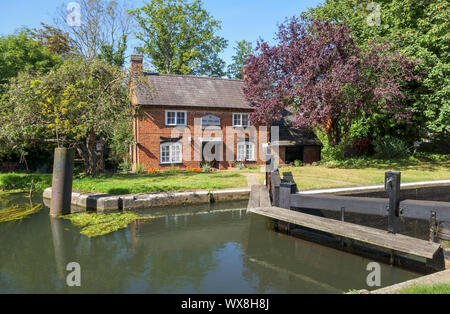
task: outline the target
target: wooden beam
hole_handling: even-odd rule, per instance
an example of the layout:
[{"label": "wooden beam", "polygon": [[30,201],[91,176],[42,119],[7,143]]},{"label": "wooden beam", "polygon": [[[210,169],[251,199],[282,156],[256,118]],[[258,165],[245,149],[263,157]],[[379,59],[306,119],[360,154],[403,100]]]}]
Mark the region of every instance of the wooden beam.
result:
[{"label": "wooden beam", "polygon": [[[353,213],[383,216],[388,216],[389,212],[389,199],[362,197],[340,196],[318,195],[307,195],[295,194],[290,196],[291,202],[291,207],[325,210],[340,212],[344,206],[346,213]],[[399,209],[399,216],[405,218],[412,219],[429,220],[432,212],[436,212],[436,220],[440,222],[450,222],[450,202],[423,201],[419,200],[405,200],[400,202]]]},{"label": "wooden beam", "polygon": [[313,196],[307,195],[295,194],[291,196],[291,207],[325,210],[340,212],[344,206],[346,213],[352,213],[367,214],[381,216],[387,216],[388,212],[389,200],[387,199],[360,197],[334,196],[321,195]]},{"label": "wooden beam", "polygon": [[431,212],[436,212],[436,220],[440,222],[450,222],[450,203],[448,202],[427,201],[415,200],[406,200],[401,202],[400,203],[400,215],[401,217],[417,219],[424,220],[429,220],[430,218]]},{"label": "wooden beam", "polygon": [[253,185],[251,188],[250,200],[249,201],[248,208],[269,207],[271,206],[270,195],[269,197],[269,192],[266,186],[262,185]]},{"label": "wooden beam", "polygon": [[381,230],[358,225],[306,214],[277,207],[270,207],[268,208],[258,208],[250,209],[249,212],[261,215],[282,221],[312,229],[317,230],[352,239],[377,246],[430,259],[432,259],[440,248],[439,244],[426,241],[399,234],[394,234]]}]

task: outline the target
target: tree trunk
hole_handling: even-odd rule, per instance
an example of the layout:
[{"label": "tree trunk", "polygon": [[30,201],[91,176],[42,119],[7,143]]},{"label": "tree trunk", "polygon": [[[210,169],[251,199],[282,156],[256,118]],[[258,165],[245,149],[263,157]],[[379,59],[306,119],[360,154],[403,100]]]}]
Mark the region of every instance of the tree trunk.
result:
[{"label": "tree trunk", "polygon": [[84,163],[84,170],[85,174],[90,175],[95,175],[99,173],[99,172],[104,170],[99,168],[99,157],[101,157],[97,151],[97,138],[96,134],[93,129],[88,135],[85,143],[79,143],[77,146],[77,150],[80,155],[83,159]]},{"label": "tree trunk", "polygon": [[333,119],[328,119],[324,127],[324,130],[328,138],[329,144],[331,147],[335,147],[339,144],[341,139],[338,125],[337,124]]}]

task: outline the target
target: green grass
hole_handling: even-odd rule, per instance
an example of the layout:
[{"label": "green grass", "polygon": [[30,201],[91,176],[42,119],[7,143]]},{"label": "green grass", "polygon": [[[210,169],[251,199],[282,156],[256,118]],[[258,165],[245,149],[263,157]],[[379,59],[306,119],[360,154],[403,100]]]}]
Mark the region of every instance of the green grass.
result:
[{"label": "green grass", "polygon": [[450,283],[442,283],[444,284],[430,285],[415,285],[407,288],[398,292],[400,294],[450,294]]},{"label": "green grass", "polygon": [[[280,168],[280,174],[284,179],[295,180],[300,190],[306,190],[341,187],[351,187],[371,185],[383,185],[386,171],[402,171],[402,183],[450,179],[450,160],[446,158],[439,160],[418,160],[412,159],[404,160],[351,159],[340,162],[331,162],[318,166],[290,167]],[[121,195],[125,194],[152,193],[171,191],[211,190],[218,189],[248,187],[246,177],[242,174],[249,173],[258,173],[259,169],[246,169],[242,170],[206,173],[192,172],[169,172],[150,174],[141,174],[137,175],[127,174],[105,175],[94,177],[75,178],[73,182],[73,190]],[[37,192],[51,186],[51,175],[0,174],[0,190],[29,189],[33,180]],[[260,183],[264,182],[264,175],[260,175]]]},{"label": "green grass", "polygon": [[304,190],[343,187],[351,187],[371,185],[383,185],[386,171],[402,171],[402,183],[450,179],[450,161],[444,161],[440,162],[430,161],[426,162],[422,161],[399,160],[395,161],[371,160],[353,162],[342,163],[330,163],[318,166],[290,167],[280,168],[280,174],[282,178],[296,182],[299,189]]},{"label": "green grass", "polygon": [[232,171],[228,172],[201,173],[191,172],[182,172],[133,175],[116,175],[92,177],[87,177],[74,180],[73,185],[74,190],[112,194],[118,195],[142,193],[153,193],[171,191],[184,191],[197,190],[201,189],[206,190],[247,187],[248,185],[246,177],[237,171]]},{"label": "green grass", "polygon": [[[73,181],[73,189],[81,191],[123,195],[123,194],[152,193],[170,191],[185,191],[202,189],[206,190],[232,188],[247,187],[247,181],[240,171],[228,171],[226,172],[200,173],[192,172],[182,172],[146,174],[135,175],[131,174],[123,175],[118,174],[114,175],[104,175],[93,177],[75,178]],[[34,181],[35,191],[42,191],[46,188],[51,186],[52,180],[52,175],[48,174],[42,175],[32,174],[28,175],[24,174],[0,174],[0,189],[5,191],[25,189],[29,189]]]}]

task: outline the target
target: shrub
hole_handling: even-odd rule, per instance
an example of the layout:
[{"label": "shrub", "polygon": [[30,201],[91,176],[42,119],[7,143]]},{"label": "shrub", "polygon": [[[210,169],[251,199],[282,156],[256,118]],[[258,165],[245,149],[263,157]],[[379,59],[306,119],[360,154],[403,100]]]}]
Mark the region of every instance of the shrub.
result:
[{"label": "shrub", "polygon": [[210,163],[204,163],[201,168],[202,168],[203,172],[211,172],[211,170],[212,168]]},{"label": "shrub", "polygon": [[411,149],[410,145],[406,142],[398,138],[386,136],[380,139],[375,140],[373,143],[376,155],[380,158],[384,159],[397,158],[404,158],[408,157],[411,153]]},{"label": "shrub", "polygon": [[316,129],[315,132],[318,138],[319,138],[323,145],[322,152],[322,161],[342,160],[344,159],[344,155],[345,151],[344,148],[344,144],[340,144],[334,147],[329,144],[329,141],[327,136],[322,130]]},{"label": "shrub", "polygon": [[171,164],[170,168],[169,173],[174,174],[180,170],[180,168],[174,164]]},{"label": "shrub", "polygon": [[241,162],[236,162],[234,166],[236,168],[240,170],[245,169],[245,165]]},{"label": "shrub", "polygon": [[128,156],[124,158],[123,159],[120,163],[118,167],[120,173],[125,173],[125,174],[132,170],[132,165],[131,158]]},{"label": "shrub", "polygon": [[146,173],[146,166],[144,164],[138,163],[136,166],[135,173],[138,174],[142,174]]},{"label": "shrub", "polygon": [[52,175],[42,175],[10,174],[2,174],[0,177],[0,189],[3,190],[29,189],[33,183],[33,185],[35,190],[43,190],[48,187],[52,186]]},{"label": "shrub", "polygon": [[302,167],[303,166],[303,162],[300,160],[295,160],[294,163],[295,167]]}]

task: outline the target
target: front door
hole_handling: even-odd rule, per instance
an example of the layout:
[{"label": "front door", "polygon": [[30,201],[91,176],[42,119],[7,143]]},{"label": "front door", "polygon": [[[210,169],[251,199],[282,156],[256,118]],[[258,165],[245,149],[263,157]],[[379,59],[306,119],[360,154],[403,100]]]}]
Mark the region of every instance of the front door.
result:
[{"label": "front door", "polygon": [[221,145],[221,143],[217,142],[203,142],[202,145],[202,161],[201,165],[205,164],[205,163],[209,162],[212,168],[217,169],[219,169],[219,159],[220,161],[219,154],[218,155]]}]

